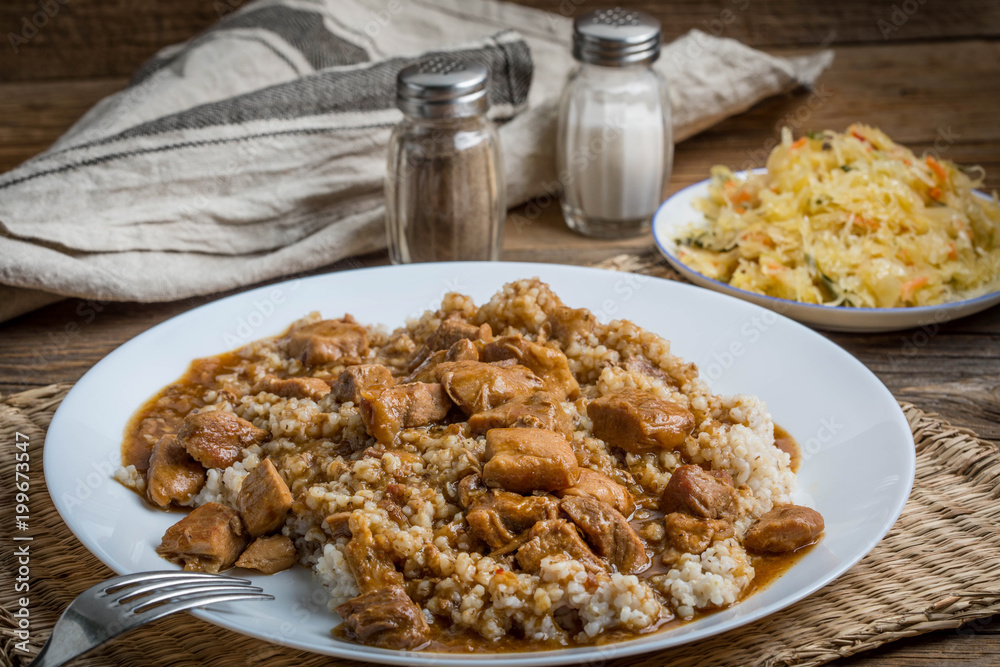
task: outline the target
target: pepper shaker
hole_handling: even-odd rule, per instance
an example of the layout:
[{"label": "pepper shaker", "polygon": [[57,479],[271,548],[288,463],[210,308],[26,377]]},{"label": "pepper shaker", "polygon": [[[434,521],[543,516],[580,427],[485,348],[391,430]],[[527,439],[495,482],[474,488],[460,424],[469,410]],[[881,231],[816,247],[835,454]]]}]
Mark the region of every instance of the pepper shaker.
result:
[{"label": "pepper shaker", "polygon": [[504,175],[497,132],[485,115],[488,109],[488,70],[482,65],[471,61],[449,60],[438,57],[407,67],[397,77],[397,107],[405,114],[390,138],[386,198],[387,228],[391,262],[396,263],[462,260],[496,260],[499,254],[503,224],[506,214]]},{"label": "pepper shaker", "polygon": [[671,108],[665,79],[651,67],[660,55],[661,27],[658,21],[646,13],[615,8],[588,12],[574,21],[573,56],[580,64],[569,77],[560,102],[557,159],[563,189],[562,208],[568,227],[584,235],[605,238],[618,238],[638,235],[649,229],[651,219],[662,199],[663,184],[669,179],[673,156]]}]

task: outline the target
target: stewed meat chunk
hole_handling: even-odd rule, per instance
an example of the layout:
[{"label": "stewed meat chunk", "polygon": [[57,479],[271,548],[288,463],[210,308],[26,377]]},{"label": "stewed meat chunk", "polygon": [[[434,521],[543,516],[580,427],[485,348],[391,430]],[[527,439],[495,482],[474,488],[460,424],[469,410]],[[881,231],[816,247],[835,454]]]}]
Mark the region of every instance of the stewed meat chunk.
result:
[{"label": "stewed meat chunk", "polygon": [[737,495],[731,476],[723,471],[706,471],[697,465],[682,465],[675,470],[665,488],[660,501],[660,510],[665,514],[680,512],[702,518],[732,520],[737,512]]},{"label": "stewed meat chunk", "polygon": [[597,554],[604,558],[620,572],[630,574],[644,568],[649,562],[643,543],[623,515],[609,505],[593,498],[582,496],[572,496],[561,500],[560,507],[580,529]]},{"label": "stewed meat chunk", "polygon": [[502,365],[473,361],[442,362],[435,369],[436,378],[441,382],[451,400],[468,415],[489,410],[509,401],[526,398],[542,388],[542,381],[528,369],[519,365]]},{"label": "stewed meat chunk", "polygon": [[633,354],[625,357],[622,362],[622,366],[627,370],[660,380],[665,381],[669,381],[670,379],[667,373],[657,365],[652,362],[642,354]]},{"label": "stewed meat chunk", "polygon": [[337,607],[336,611],[343,619],[349,633],[362,643],[388,649],[416,649],[428,642],[430,630],[420,609],[408,596],[401,585],[392,585],[385,588],[372,590],[362,594]]},{"label": "stewed meat chunk", "polygon": [[290,538],[283,535],[276,535],[268,537],[259,537],[251,543],[235,563],[239,567],[258,571],[264,574],[272,574],[290,568],[297,560],[297,553],[293,542]]},{"label": "stewed meat chunk", "polygon": [[714,541],[732,537],[734,533],[733,525],[729,522],[715,519],[708,519],[697,517],[681,512],[673,512],[665,516],[666,538],[669,545],[678,551],[697,555],[703,553]]},{"label": "stewed meat chunk", "polygon": [[489,342],[492,338],[491,325],[485,324],[477,326],[466,321],[460,313],[454,312],[445,318],[427,341],[426,345],[429,351],[446,350],[450,348],[457,342],[463,339],[473,341]]},{"label": "stewed meat chunk", "polygon": [[252,394],[267,392],[285,398],[308,399],[318,401],[328,394],[332,389],[323,379],[311,377],[297,377],[282,379],[270,374],[256,383],[251,390]]},{"label": "stewed meat chunk", "polygon": [[547,392],[536,392],[525,399],[513,400],[486,411],[474,414],[468,418],[469,431],[474,435],[481,435],[494,428],[521,427],[546,429],[569,435],[574,425],[563,407],[559,397]]},{"label": "stewed meat chunk", "polygon": [[367,432],[381,443],[388,445],[392,444],[402,429],[424,426],[443,419],[447,416],[451,403],[442,385],[437,383],[414,382],[394,386],[380,392],[373,396],[363,396],[360,405],[362,418]]},{"label": "stewed meat chunk", "polygon": [[560,341],[564,347],[579,339],[587,337],[594,332],[598,323],[597,317],[586,308],[574,309],[561,306],[554,309],[547,318],[546,323],[550,337]]},{"label": "stewed meat chunk", "polygon": [[541,563],[544,558],[561,556],[581,562],[587,569],[593,572],[606,571],[605,563],[597,557],[580,536],[574,525],[563,519],[539,521],[532,528],[525,543],[517,550],[516,559],[518,563],[526,572],[537,573],[541,567]]},{"label": "stewed meat chunk", "polygon": [[234,510],[218,503],[210,502],[195,509],[177,523],[168,528],[156,550],[159,555],[174,563],[181,565],[185,570],[215,573],[232,567],[247,545],[248,537],[238,513]]},{"label": "stewed meat chunk", "polygon": [[445,357],[445,361],[480,361],[480,356],[479,349],[475,343],[468,339],[461,339],[452,344],[447,351]]},{"label": "stewed meat chunk", "polygon": [[486,486],[479,474],[473,473],[462,478],[458,484],[458,490],[459,502],[463,508],[470,509],[475,505],[484,501],[489,495],[489,487]]},{"label": "stewed meat chunk", "polygon": [[460,339],[446,350],[439,350],[432,353],[428,356],[401,381],[406,382],[436,382],[435,368],[441,363],[455,361],[478,361],[480,357],[477,345],[468,339]]},{"label": "stewed meat chunk", "polygon": [[364,593],[392,586],[402,586],[404,582],[403,574],[395,569],[395,566],[387,553],[382,549],[376,546],[374,537],[369,526],[365,520],[352,518],[350,528],[353,536],[344,549],[345,560],[355,579],[360,592]]},{"label": "stewed meat chunk", "polygon": [[810,508],[796,505],[777,506],[765,514],[747,530],[744,542],[746,547],[754,551],[770,553],[782,553],[794,551],[812,543],[818,538],[825,528],[824,520],[818,512]]},{"label": "stewed meat chunk", "polygon": [[341,319],[325,320],[300,327],[290,332],[288,340],[288,354],[308,366],[314,366],[336,362],[343,364],[358,364],[368,354],[369,342],[366,328],[358,324],[351,315],[346,315]]},{"label": "stewed meat chunk", "polygon": [[557,493],[560,497],[590,497],[609,505],[626,517],[630,516],[635,509],[635,504],[631,493],[623,486],[601,473],[585,468],[581,468],[579,481],[573,486],[562,490]]},{"label": "stewed meat chunk", "polygon": [[579,384],[570,370],[567,357],[560,351],[541,344],[529,341],[519,334],[499,338],[483,347],[482,361],[489,362],[512,360],[529,369],[542,380],[547,391],[560,397],[574,399],[579,396]]},{"label": "stewed meat chunk", "polygon": [[356,364],[348,367],[341,372],[333,385],[332,390],[335,399],[342,403],[351,402],[356,405],[360,403],[363,392],[375,392],[377,388],[387,388],[393,386],[395,382],[390,370],[381,364]]},{"label": "stewed meat chunk", "polygon": [[173,502],[184,504],[200,491],[206,480],[206,469],[190,456],[182,443],[178,442],[175,436],[168,435],[163,437],[153,446],[146,478],[146,497],[148,501],[162,508],[166,507]]},{"label": "stewed meat chunk", "polygon": [[646,391],[635,389],[622,389],[595,400],[588,405],[587,412],[593,423],[593,434],[611,445],[635,454],[651,450],[676,448],[684,443],[686,437],[693,431],[695,424],[693,414],[682,406],[660,399]]},{"label": "stewed meat chunk", "polygon": [[486,447],[482,477],[488,486],[499,487],[520,493],[529,493],[536,490],[556,491],[574,486],[579,480],[580,472],[575,454],[568,440],[560,434],[542,429],[526,428],[491,429],[486,435]]},{"label": "stewed meat chunk", "polygon": [[189,414],[184,420],[177,434],[177,438],[192,457],[207,468],[227,468],[243,458],[242,450],[253,445],[258,445],[270,440],[270,434],[265,430],[257,428],[250,422],[230,413],[220,410]]},{"label": "stewed meat chunk", "polygon": [[352,513],[351,511],[342,511],[327,516],[325,521],[331,534],[335,537],[351,537],[350,520]]},{"label": "stewed meat chunk", "polygon": [[511,531],[504,523],[500,515],[494,510],[487,508],[470,510],[466,516],[466,520],[470,534],[482,541],[493,549],[498,549],[511,542],[518,535]]},{"label": "stewed meat chunk", "polygon": [[472,534],[494,549],[500,548],[507,544],[520,533],[530,528],[539,521],[557,518],[559,510],[558,502],[550,496],[525,496],[515,493],[486,487],[479,475],[474,474],[463,478],[459,485],[461,503],[467,510],[466,521]]},{"label": "stewed meat chunk", "polygon": [[292,505],[293,497],[288,487],[270,459],[264,459],[244,479],[237,500],[237,506],[250,535],[256,537],[272,532],[282,525]]}]

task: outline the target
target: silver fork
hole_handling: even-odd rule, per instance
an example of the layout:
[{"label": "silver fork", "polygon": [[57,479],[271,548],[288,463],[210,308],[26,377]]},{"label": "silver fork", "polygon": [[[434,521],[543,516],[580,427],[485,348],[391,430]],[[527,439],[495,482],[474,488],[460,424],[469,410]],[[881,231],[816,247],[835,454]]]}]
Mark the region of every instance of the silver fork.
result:
[{"label": "silver fork", "polygon": [[59,667],[120,634],[139,626],[177,612],[221,602],[256,599],[275,599],[247,580],[223,575],[176,571],[158,571],[116,577],[90,588],[75,599],[58,620],[49,639],[29,667]]}]

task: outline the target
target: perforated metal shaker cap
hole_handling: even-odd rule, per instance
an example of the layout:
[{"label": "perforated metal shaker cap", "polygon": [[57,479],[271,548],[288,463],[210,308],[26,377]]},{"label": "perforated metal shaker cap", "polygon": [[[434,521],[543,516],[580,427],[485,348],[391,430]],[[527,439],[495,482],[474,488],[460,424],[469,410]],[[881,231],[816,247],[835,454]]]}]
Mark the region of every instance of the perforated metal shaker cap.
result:
[{"label": "perforated metal shaker cap", "polygon": [[485,113],[489,106],[487,91],[488,72],[485,66],[475,62],[434,57],[402,69],[397,78],[397,105],[405,114],[427,118],[453,118],[470,116]]},{"label": "perforated metal shaker cap", "polygon": [[574,22],[573,55],[580,62],[610,67],[619,67],[636,64],[653,62],[659,57],[662,35],[659,21],[647,13],[615,7],[589,12],[578,17]]}]

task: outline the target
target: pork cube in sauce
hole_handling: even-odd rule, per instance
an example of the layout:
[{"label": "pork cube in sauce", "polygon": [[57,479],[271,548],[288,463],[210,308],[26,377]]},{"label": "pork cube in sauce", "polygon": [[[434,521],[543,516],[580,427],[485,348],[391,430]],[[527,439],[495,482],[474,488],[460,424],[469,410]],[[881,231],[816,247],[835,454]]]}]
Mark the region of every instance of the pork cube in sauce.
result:
[{"label": "pork cube in sauce", "polygon": [[382,391],[373,396],[363,396],[360,405],[362,418],[367,432],[381,443],[388,445],[392,444],[402,429],[424,426],[445,419],[452,404],[442,384],[416,382],[397,385]]},{"label": "pork cube in sauce", "polygon": [[446,352],[444,361],[480,361],[480,356],[479,348],[473,341],[468,339],[460,339],[450,346]]},{"label": "pork cube in sauce", "polygon": [[468,415],[489,410],[509,401],[526,398],[542,388],[542,381],[528,369],[519,365],[502,365],[473,361],[442,362],[435,369],[436,378],[444,387],[450,399]]},{"label": "pork cube in sauce", "polygon": [[388,587],[369,591],[352,599],[336,608],[337,613],[342,617],[349,633],[362,643],[388,649],[416,649],[429,641],[430,630],[420,608],[410,599],[401,585],[393,585]]},{"label": "pork cube in sauce", "polygon": [[670,382],[670,377],[665,371],[642,354],[626,355],[622,362],[622,367],[629,371],[635,372],[652,378],[666,382]]},{"label": "pork cube in sauce", "polygon": [[340,373],[332,388],[333,397],[340,403],[353,402],[356,406],[361,402],[362,392],[377,393],[376,389],[383,389],[393,386],[395,382],[390,370],[381,364],[358,364],[347,367]]},{"label": "pork cube in sauce", "polygon": [[657,449],[671,449],[682,445],[695,426],[694,418],[691,412],[682,406],[661,399],[646,391],[635,389],[622,389],[592,401],[587,408],[587,412],[593,423],[593,434],[611,445],[635,454]]},{"label": "pork cube in sauce", "polygon": [[160,545],[156,550],[159,555],[174,563],[181,565],[185,570],[215,573],[232,567],[247,545],[248,536],[238,513],[234,510],[218,503],[210,502],[195,509],[177,523],[167,529]]},{"label": "pork cube in sauce", "polygon": [[586,308],[574,309],[561,306],[554,309],[547,318],[546,324],[550,337],[559,341],[564,348],[574,342],[587,337],[596,329],[598,322],[597,318]]},{"label": "pork cube in sauce", "polygon": [[556,494],[563,498],[577,496],[593,498],[609,505],[626,517],[630,517],[636,507],[631,493],[625,487],[603,474],[586,468],[581,468],[579,480],[574,486],[561,490]]},{"label": "pork cube in sauce", "polygon": [[171,503],[186,504],[201,490],[206,480],[207,471],[202,465],[191,457],[182,443],[173,435],[164,435],[152,447],[145,479],[146,484],[145,493],[147,501],[162,508],[167,508]]},{"label": "pork cube in sauce", "polygon": [[426,345],[429,351],[447,350],[460,340],[488,342],[492,339],[492,332],[489,324],[475,325],[468,322],[459,313],[455,312],[447,316],[428,339]]},{"label": "pork cube in sauce", "polygon": [[329,385],[321,378],[307,377],[280,378],[270,375],[257,382],[250,391],[254,394],[264,392],[286,398],[307,399],[318,401],[328,394],[331,390]]},{"label": "pork cube in sauce", "polygon": [[513,400],[486,411],[476,413],[469,417],[468,424],[471,434],[481,435],[494,428],[520,427],[546,429],[567,435],[573,431],[572,421],[566,413],[558,396],[545,392],[536,392],[525,399]]},{"label": "pork cube in sauce", "polygon": [[355,579],[360,592],[364,593],[392,586],[402,586],[404,582],[403,574],[395,569],[395,566],[387,553],[382,549],[376,546],[374,537],[369,526],[364,519],[352,518],[349,527],[353,536],[344,549],[345,560]]},{"label": "pork cube in sauce", "polygon": [[263,459],[244,479],[237,498],[237,505],[244,522],[251,536],[257,537],[274,531],[282,525],[292,505],[292,494],[270,459]]},{"label": "pork cube in sauce", "polygon": [[192,457],[207,468],[226,468],[243,459],[242,449],[261,444],[270,439],[268,431],[258,428],[248,421],[226,411],[216,410],[188,415],[184,420],[177,434],[177,438]]},{"label": "pork cube in sauce", "polygon": [[435,351],[428,356],[401,381],[406,382],[436,382],[435,368],[441,363],[455,361],[479,361],[480,355],[477,346],[471,340],[463,338],[457,341],[449,349]]},{"label": "pork cube in sauce", "polygon": [[528,573],[536,573],[540,570],[542,560],[546,557],[556,557],[561,556],[581,562],[585,568],[593,572],[606,571],[605,563],[598,558],[580,536],[575,525],[562,519],[537,522],[532,528],[525,543],[517,550],[516,559],[519,565]]},{"label": "pork cube in sauce", "polygon": [[329,531],[334,538],[341,537],[351,537],[350,520],[352,513],[351,511],[342,511],[327,516],[325,519]]},{"label": "pork cube in sauce", "polygon": [[681,465],[673,472],[661,496],[660,509],[664,514],[679,512],[702,518],[732,520],[735,516],[737,509],[737,495],[731,476],[723,471],[707,471],[696,465]]},{"label": "pork cube in sauce", "polygon": [[515,493],[486,487],[479,475],[475,474],[464,477],[459,485],[460,501],[467,510],[466,521],[472,534],[494,549],[498,549],[509,543],[520,533],[530,528],[539,521],[557,518],[559,510],[558,502],[550,496],[525,496]]},{"label": "pork cube in sauce", "polygon": [[697,555],[702,553],[715,541],[728,538],[734,536],[734,528],[730,522],[721,520],[700,518],[681,512],[671,512],[664,517],[667,544],[678,551]]},{"label": "pork cube in sauce", "polygon": [[366,328],[356,323],[352,316],[346,314],[342,319],[325,320],[300,327],[290,332],[287,347],[289,355],[308,366],[316,366],[335,362],[343,364],[358,364],[368,354],[369,342]]},{"label": "pork cube in sauce", "polygon": [[265,574],[272,574],[290,568],[297,560],[297,554],[293,541],[288,537],[281,534],[268,537],[259,537],[250,544],[234,564],[239,567],[258,571]]},{"label": "pork cube in sauce", "polygon": [[579,396],[579,385],[569,368],[567,356],[558,350],[529,340],[518,334],[499,338],[484,346],[481,357],[484,362],[512,360],[530,370],[542,380],[547,391],[564,398],[574,399]]},{"label": "pork cube in sauce", "polygon": [[482,474],[483,479],[488,486],[497,487],[520,493],[529,493],[536,490],[556,491],[574,486],[579,480],[580,472],[575,454],[568,440],[560,434],[542,429],[526,428],[491,429],[486,435],[485,463]]},{"label": "pork cube in sauce", "polygon": [[201,490],[206,480],[206,470],[201,464],[193,459],[182,444],[172,434],[162,437],[153,447],[146,476],[146,497],[148,501],[160,507],[165,508],[172,503],[185,504]]},{"label": "pork cube in sauce", "polygon": [[621,573],[630,574],[645,568],[649,562],[643,543],[622,514],[609,505],[593,498],[582,496],[572,496],[563,499],[559,506],[581,530],[597,555],[605,559]]},{"label": "pork cube in sauce", "polygon": [[759,552],[772,553],[784,553],[794,551],[812,543],[819,537],[825,527],[823,518],[818,512],[810,508],[796,505],[787,505],[775,507],[758,519],[746,532],[744,543],[748,549]]}]

